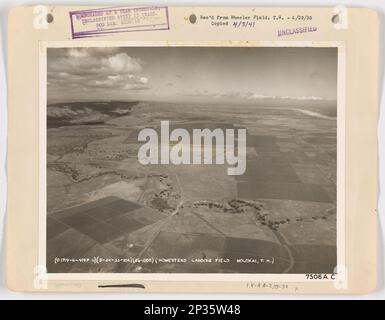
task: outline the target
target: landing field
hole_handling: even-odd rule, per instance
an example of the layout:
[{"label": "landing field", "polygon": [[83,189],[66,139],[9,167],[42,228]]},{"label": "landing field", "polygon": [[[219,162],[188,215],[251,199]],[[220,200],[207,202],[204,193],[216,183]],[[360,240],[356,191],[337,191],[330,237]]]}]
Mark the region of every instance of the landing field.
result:
[{"label": "landing field", "polygon": [[[49,273],[135,272],[216,273],[332,273],[336,265],[336,172],[337,154],[335,102],[307,101],[262,101],[252,105],[189,104],[157,102],[88,102],[48,105],[47,110],[47,265]],[[238,176],[227,176],[228,165],[142,165],[138,160],[138,151],[142,143],[137,141],[138,133],[142,128],[153,128],[158,131],[162,120],[170,121],[170,128],[197,129],[221,129],[243,128],[247,130],[247,160],[245,174]],[[98,264],[92,262],[95,257],[104,258]],[[151,259],[157,259],[157,263],[150,263]]]}]

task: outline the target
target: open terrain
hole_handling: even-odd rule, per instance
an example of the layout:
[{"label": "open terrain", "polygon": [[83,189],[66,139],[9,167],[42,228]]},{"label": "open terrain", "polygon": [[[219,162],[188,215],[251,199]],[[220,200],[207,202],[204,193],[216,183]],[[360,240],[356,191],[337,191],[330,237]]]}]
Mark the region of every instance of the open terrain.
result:
[{"label": "open terrain", "polygon": [[[47,272],[145,272],[218,273],[332,273],[336,263],[336,103],[331,101],[261,101],[255,105],[188,104],[156,102],[78,102],[49,105],[47,110]],[[227,176],[227,165],[141,165],[137,158],[140,145],[137,139],[138,131],[147,127],[158,129],[161,120],[168,120],[172,126],[190,131],[195,128],[247,128],[247,171],[241,176]],[[95,263],[94,257],[106,259]],[[131,258],[138,258],[133,264]]]}]

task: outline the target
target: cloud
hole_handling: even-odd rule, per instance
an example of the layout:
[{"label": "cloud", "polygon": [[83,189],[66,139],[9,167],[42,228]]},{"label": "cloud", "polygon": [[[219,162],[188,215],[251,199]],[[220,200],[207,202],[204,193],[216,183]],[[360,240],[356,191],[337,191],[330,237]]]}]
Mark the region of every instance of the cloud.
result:
[{"label": "cloud", "polygon": [[85,89],[95,89],[146,90],[150,88],[148,77],[142,75],[143,63],[141,59],[129,56],[126,52],[121,52],[119,48],[74,48],[62,49],[48,49],[48,87],[59,87],[63,89],[71,88],[75,85]]},{"label": "cloud", "polygon": [[264,95],[251,92],[241,92],[237,91],[223,92],[222,93],[218,92],[210,92],[207,90],[195,90],[193,94],[187,94],[187,96],[203,97],[219,99],[237,99],[246,100],[253,101],[251,100],[272,99],[295,100],[323,100],[323,98],[315,96],[282,96]]},{"label": "cloud", "polygon": [[139,81],[144,84],[147,84],[148,82],[148,78],[146,77],[140,77]]},{"label": "cloud", "polygon": [[64,57],[60,57],[52,60],[48,59],[48,71],[57,72],[65,72],[70,74],[79,75],[97,74],[98,75],[107,74],[113,74],[138,73],[142,71],[142,67],[140,59],[133,58],[124,53],[117,53],[113,55],[100,57],[91,55],[90,52],[82,50],[73,49],[68,52],[68,56]]},{"label": "cloud", "polygon": [[145,77],[146,81],[143,81],[143,77],[139,78],[131,74],[125,75],[110,75],[106,78],[91,80],[87,85],[88,87],[99,88],[111,88],[115,89],[136,90],[144,90],[150,87],[143,85],[147,83],[148,79]]}]

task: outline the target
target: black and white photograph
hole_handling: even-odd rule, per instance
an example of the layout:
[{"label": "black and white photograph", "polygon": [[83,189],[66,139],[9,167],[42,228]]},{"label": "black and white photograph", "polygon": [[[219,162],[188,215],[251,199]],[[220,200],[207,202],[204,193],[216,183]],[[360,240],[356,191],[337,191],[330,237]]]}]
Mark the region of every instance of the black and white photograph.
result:
[{"label": "black and white photograph", "polygon": [[117,47],[68,47],[47,49],[46,166],[46,261],[48,273],[220,273],[275,274],[334,273],[337,263],[336,185],[337,175],[337,47]]}]

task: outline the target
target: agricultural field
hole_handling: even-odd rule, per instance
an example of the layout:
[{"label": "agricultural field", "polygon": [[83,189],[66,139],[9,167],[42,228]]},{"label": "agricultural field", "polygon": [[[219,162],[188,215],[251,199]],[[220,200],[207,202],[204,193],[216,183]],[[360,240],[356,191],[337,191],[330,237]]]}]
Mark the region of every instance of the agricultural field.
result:
[{"label": "agricultural field", "polygon": [[[252,105],[191,104],[156,102],[78,102],[48,105],[47,110],[47,268],[50,273],[112,272],[117,273],[141,272],[170,273],[332,273],[336,265],[336,176],[337,154],[335,102],[300,101],[295,104],[291,101],[265,101]],[[193,129],[246,128],[246,171],[241,176],[227,175],[227,164],[159,164],[143,165],[138,160],[139,143],[137,134],[144,128],[152,128],[158,131],[162,120],[167,120],[172,128],[182,128],[191,133]],[[96,257],[103,258],[94,264]]]}]

